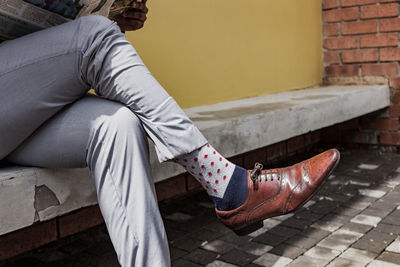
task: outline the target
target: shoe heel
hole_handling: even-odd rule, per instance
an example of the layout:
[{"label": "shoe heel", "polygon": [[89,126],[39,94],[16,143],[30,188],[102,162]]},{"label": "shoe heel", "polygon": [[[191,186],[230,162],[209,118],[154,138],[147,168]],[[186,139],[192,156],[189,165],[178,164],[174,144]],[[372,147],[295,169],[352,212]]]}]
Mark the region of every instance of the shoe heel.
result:
[{"label": "shoe heel", "polygon": [[233,230],[237,235],[242,236],[247,235],[263,227],[263,221],[259,221],[251,225],[249,225],[245,227],[235,230]]}]

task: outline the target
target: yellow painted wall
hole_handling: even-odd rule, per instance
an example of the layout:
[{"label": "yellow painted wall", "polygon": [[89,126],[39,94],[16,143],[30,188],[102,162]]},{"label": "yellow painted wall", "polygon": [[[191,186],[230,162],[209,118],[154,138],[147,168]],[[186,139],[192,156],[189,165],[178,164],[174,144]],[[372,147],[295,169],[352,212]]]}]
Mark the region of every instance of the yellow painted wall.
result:
[{"label": "yellow painted wall", "polygon": [[322,79],[321,0],[152,0],[148,0],[149,13],[147,22],[142,30],[126,33],[129,39],[153,74],[182,107],[189,107],[307,87],[320,83]]}]

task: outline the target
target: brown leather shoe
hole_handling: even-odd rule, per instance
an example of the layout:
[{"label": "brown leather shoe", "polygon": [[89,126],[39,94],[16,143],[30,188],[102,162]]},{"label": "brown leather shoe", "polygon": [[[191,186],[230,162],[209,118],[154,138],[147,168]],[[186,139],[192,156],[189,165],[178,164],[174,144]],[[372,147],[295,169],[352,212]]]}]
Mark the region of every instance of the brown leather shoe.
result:
[{"label": "brown leather shoe", "polygon": [[331,149],[318,155],[289,167],[276,169],[262,170],[262,165],[256,162],[254,170],[248,170],[248,195],[246,201],[238,208],[228,211],[220,211],[216,209],[216,213],[221,222],[233,230],[239,235],[244,235],[263,227],[263,220],[270,217],[282,215],[293,211],[307,201],[316,191],[321,185],[325,178],[329,176],[338,163],[341,155],[337,149]]}]

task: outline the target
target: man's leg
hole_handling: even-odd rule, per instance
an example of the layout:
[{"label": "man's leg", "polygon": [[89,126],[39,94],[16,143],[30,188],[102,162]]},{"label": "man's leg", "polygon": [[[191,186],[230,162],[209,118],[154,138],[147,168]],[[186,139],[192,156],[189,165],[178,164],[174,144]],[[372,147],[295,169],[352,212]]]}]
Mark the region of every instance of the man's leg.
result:
[{"label": "man's leg", "polygon": [[25,165],[48,167],[60,167],[67,168],[88,166],[95,181],[99,205],[120,263],[123,267],[140,266],[170,266],[168,245],[163,223],[158,209],[155,192],[148,159],[148,146],[147,139],[141,123],[137,116],[122,104],[93,96],[86,96],[63,109],[39,128],[5,159],[13,163]]},{"label": "man's leg", "polygon": [[0,44],[0,87],[0,159],[9,153],[45,121],[66,105],[82,97],[90,88],[94,88],[98,94],[126,105],[139,117],[145,130],[154,143],[160,161],[165,161],[194,150],[208,142],[177,104],[159,84],[144,65],[135,50],[126,39],[115,22],[100,16],[89,16]]}]

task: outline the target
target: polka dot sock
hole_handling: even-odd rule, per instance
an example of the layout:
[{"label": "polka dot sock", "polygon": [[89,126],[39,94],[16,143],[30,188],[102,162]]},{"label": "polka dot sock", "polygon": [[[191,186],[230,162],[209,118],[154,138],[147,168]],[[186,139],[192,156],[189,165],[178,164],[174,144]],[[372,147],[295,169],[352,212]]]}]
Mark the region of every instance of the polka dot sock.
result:
[{"label": "polka dot sock", "polygon": [[190,153],[183,155],[173,160],[183,166],[192,176],[196,178],[207,192],[219,210],[230,210],[240,206],[246,200],[248,191],[247,182],[247,171],[244,169],[232,163],[220,155],[209,143]]}]

